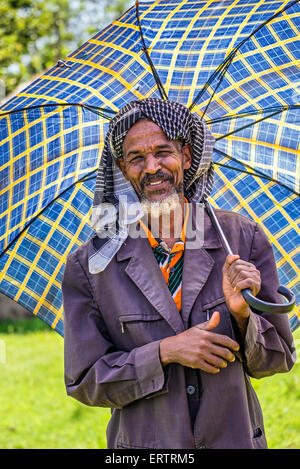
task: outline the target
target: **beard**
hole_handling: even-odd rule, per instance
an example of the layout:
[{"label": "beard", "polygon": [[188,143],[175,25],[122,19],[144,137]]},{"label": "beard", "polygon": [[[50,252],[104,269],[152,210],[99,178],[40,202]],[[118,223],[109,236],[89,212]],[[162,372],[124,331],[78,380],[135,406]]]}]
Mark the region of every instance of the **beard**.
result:
[{"label": "beard", "polygon": [[[173,193],[158,201],[150,201],[145,197],[142,198],[141,205],[144,212],[144,223],[150,228],[152,235],[156,238],[164,239],[173,236],[177,238],[180,236],[182,215],[182,209],[178,192],[174,189]],[[177,220],[173,227],[171,231],[171,221]]]},{"label": "beard", "polygon": [[[146,224],[150,225],[152,234],[156,237],[164,239],[170,237],[170,226],[171,220],[181,220],[182,216],[182,209],[181,202],[184,192],[184,188],[183,181],[176,185],[174,185],[174,177],[166,175],[161,171],[152,176],[153,175],[147,175],[142,182],[142,192],[140,200],[141,205],[144,215],[147,220],[143,220]],[[165,179],[168,179],[173,186],[173,191],[168,195],[157,201],[152,201],[148,199],[143,191],[145,184],[160,176]],[[180,223],[176,223],[176,228],[177,238],[180,234],[180,230],[177,234],[177,227],[181,226]]]},{"label": "beard", "polygon": [[159,218],[162,215],[166,216],[170,216],[171,212],[176,211],[180,207],[180,199],[177,191],[175,189],[174,192],[161,200],[152,202],[148,200],[145,196],[142,197],[141,202],[142,208],[145,215],[149,215],[155,219]]}]

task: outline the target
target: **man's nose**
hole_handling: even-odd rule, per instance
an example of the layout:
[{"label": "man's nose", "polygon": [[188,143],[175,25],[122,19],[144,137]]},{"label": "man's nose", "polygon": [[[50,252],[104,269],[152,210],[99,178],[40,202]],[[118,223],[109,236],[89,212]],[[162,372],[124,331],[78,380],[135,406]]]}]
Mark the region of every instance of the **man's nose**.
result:
[{"label": "man's nose", "polygon": [[155,174],[160,168],[161,170],[161,164],[159,159],[157,158],[152,154],[148,154],[146,158],[145,163],[144,171],[149,174]]}]

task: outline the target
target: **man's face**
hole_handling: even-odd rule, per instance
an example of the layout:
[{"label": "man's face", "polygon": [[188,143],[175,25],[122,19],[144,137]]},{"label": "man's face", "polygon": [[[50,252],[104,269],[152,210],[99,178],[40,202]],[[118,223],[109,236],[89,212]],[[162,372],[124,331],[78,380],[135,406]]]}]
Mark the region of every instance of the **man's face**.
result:
[{"label": "man's face", "polygon": [[191,150],[189,146],[181,146],[180,142],[176,140],[172,141],[168,140],[162,129],[153,122],[145,119],[139,121],[131,127],[126,136],[123,143],[123,152],[124,158],[117,161],[123,173],[133,186],[140,199],[146,198],[149,202],[158,202],[173,194],[174,192],[178,192],[180,198],[183,198],[183,180],[184,170],[190,168],[191,164]]}]

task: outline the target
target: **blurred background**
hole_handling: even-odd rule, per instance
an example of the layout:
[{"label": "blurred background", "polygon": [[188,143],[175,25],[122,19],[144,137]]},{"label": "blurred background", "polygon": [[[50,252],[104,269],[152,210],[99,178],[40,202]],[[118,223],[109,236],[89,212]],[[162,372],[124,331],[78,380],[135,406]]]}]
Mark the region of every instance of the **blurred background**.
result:
[{"label": "blurred background", "polygon": [[[63,377],[63,338],[39,319],[0,293],[0,448],[51,449],[76,448],[89,449],[106,448],[106,428],[110,413],[110,409],[89,408],[66,396]],[[0,89],[0,104],[4,103],[59,60],[65,57],[134,4],[134,0],[0,0]],[[253,381],[264,412],[267,438],[270,448],[300,448],[300,365],[298,360],[291,373]],[[294,335],[299,356],[300,342],[300,327]]]},{"label": "blurred background", "polygon": [[0,38],[1,42],[0,55],[0,78],[5,86],[5,96],[0,96],[2,103],[26,86],[31,81],[38,76],[45,70],[52,67],[58,60],[62,59],[120,15],[134,4],[134,0],[4,0],[0,1]]}]

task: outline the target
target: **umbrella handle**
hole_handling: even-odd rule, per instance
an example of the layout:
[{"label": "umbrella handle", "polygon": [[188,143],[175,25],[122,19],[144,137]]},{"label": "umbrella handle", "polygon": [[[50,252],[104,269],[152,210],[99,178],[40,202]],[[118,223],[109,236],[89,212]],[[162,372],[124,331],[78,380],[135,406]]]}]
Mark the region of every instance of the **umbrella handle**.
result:
[{"label": "umbrella handle", "polygon": [[287,299],[288,303],[282,304],[270,303],[259,299],[254,296],[249,288],[242,290],[242,294],[246,302],[255,309],[262,312],[284,314],[290,312],[294,308],[295,302],[295,296],[293,292],[288,288],[282,285],[281,284],[278,288],[277,292],[284,296]]},{"label": "umbrella handle", "polygon": [[[294,307],[296,299],[295,298],[295,294],[287,287],[280,285],[277,291],[287,299],[288,303],[281,304],[271,303],[264,301],[259,299],[254,296],[249,288],[242,290],[242,294],[246,302],[255,309],[262,312],[284,314],[290,312]],[[227,254],[233,254],[229,244],[221,227],[214,211],[213,207],[205,199],[204,203],[208,213],[215,228],[222,242],[224,248]]]}]

